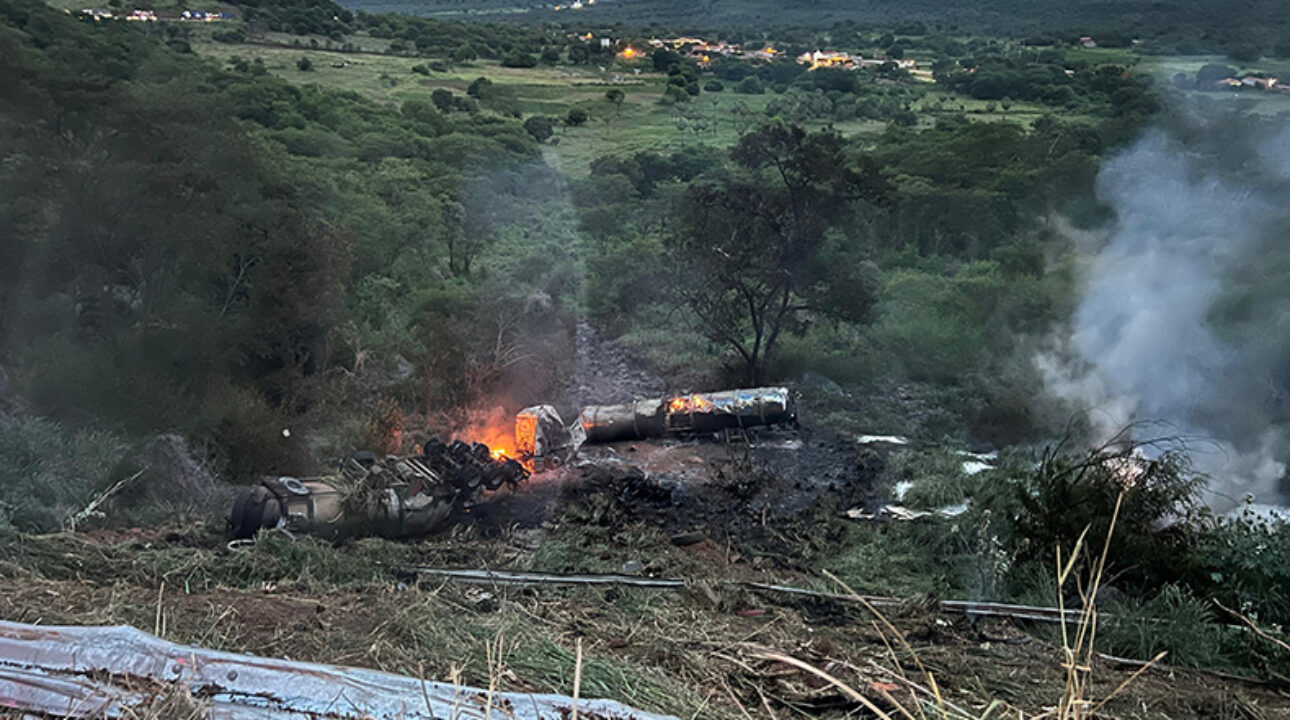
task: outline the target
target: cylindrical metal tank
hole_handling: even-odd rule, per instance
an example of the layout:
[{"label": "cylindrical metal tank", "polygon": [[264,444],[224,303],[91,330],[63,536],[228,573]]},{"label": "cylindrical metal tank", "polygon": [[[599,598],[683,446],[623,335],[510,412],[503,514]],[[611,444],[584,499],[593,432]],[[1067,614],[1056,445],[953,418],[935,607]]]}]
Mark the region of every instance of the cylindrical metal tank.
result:
[{"label": "cylindrical metal tank", "polygon": [[711,433],[728,429],[757,427],[796,423],[796,410],[790,391],[784,387],[765,387],[683,395],[664,398],[638,400],[628,404],[605,406],[590,406],[583,409],[579,418],[588,442],[608,442],[664,436],[668,434]]}]

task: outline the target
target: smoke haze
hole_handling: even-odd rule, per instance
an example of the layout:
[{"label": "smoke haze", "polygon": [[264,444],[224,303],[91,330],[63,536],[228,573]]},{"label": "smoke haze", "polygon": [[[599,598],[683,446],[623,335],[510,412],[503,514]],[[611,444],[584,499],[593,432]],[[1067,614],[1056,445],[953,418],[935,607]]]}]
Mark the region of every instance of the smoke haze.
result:
[{"label": "smoke haze", "polygon": [[1170,129],[1155,129],[1103,167],[1097,182],[1098,198],[1116,212],[1108,242],[1089,259],[1082,300],[1059,349],[1036,359],[1051,392],[1087,410],[1090,424],[1103,441],[1132,422],[1165,422],[1173,434],[1204,439],[1188,444],[1196,467],[1211,477],[1209,503],[1221,511],[1232,507],[1250,493],[1261,503],[1281,502],[1287,443],[1287,353],[1290,349],[1290,284],[1286,283],[1290,213],[1285,209],[1290,171],[1290,132],[1283,124],[1246,117],[1182,111],[1183,120]]}]

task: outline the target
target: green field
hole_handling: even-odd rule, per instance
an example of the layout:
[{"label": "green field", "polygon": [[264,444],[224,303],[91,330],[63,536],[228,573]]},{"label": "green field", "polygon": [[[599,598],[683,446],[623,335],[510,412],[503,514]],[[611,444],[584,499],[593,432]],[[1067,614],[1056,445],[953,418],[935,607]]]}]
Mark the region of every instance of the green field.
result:
[{"label": "green field", "polygon": [[[650,71],[637,74],[628,68],[568,67],[507,68],[487,60],[424,75],[413,72],[412,67],[430,62],[419,58],[277,45],[265,43],[229,44],[201,41],[193,43],[195,51],[224,62],[236,57],[261,60],[270,72],[298,85],[312,83],[356,92],[384,104],[396,104],[414,98],[426,99],[439,87],[462,95],[476,78],[485,77],[513,94],[524,115],[539,114],[562,119],[572,107],[582,107],[591,117],[582,127],[559,127],[551,155],[567,173],[584,176],[592,159],[607,155],[627,155],[646,150],[673,149],[698,144],[726,146],[737,140],[740,130],[762,115],[773,94],[745,95],[732,92],[706,93],[688,103],[668,106],[660,102],[665,76]],[[835,124],[844,133],[871,133],[880,131],[885,125],[871,120]],[[624,91],[626,99],[619,108],[604,98],[607,90],[615,87]],[[368,38],[355,37],[358,47],[375,47],[380,41]],[[303,72],[297,65],[301,57],[310,59],[313,69]],[[1020,106],[1012,114],[1021,118]],[[990,119],[1003,119],[1001,112]],[[821,128],[825,122],[810,123]]]}]

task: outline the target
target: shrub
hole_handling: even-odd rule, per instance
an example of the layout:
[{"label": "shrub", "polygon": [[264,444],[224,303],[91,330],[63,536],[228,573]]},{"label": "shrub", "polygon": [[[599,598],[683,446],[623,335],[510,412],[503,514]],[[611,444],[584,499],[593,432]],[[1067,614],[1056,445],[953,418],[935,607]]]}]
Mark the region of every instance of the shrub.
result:
[{"label": "shrub", "polygon": [[703,86],[703,90],[707,92],[722,92],[725,88],[724,84],[719,80],[714,79],[709,81]]},{"label": "shrub", "polygon": [[565,120],[566,124],[573,126],[579,126],[585,123],[589,118],[588,112],[582,108],[574,107],[569,110]]},{"label": "shrub", "polygon": [[307,57],[301,57],[297,63],[297,68],[301,71],[311,71],[313,68],[313,64],[311,60]]},{"label": "shrub", "polygon": [[0,526],[11,525],[21,530],[38,532],[55,530],[65,526],[76,513],[85,507],[111,483],[113,470],[126,454],[129,446],[120,438],[108,432],[70,431],[52,420],[28,417],[18,419],[0,431]]},{"label": "shrub", "polygon": [[761,81],[756,76],[750,76],[742,80],[736,87],[736,92],[742,94],[764,94],[765,90]]},{"label": "shrub", "polygon": [[533,68],[537,66],[538,62],[538,58],[532,54],[520,52],[515,52],[505,56],[500,63],[503,67],[518,68]]},{"label": "shrub", "polygon": [[539,143],[544,142],[553,135],[553,128],[550,119],[542,116],[531,116],[524,121],[524,129]]}]

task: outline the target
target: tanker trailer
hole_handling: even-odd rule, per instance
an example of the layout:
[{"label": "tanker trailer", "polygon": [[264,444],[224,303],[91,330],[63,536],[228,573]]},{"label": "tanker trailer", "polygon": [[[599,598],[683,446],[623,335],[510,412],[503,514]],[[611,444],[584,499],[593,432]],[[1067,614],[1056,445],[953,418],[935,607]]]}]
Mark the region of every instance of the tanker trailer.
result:
[{"label": "tanker trailer", "polygon": [[667,435],[716,433],[727,430],[780,425],[797,425],[796,408],[791,394],[786,387],[767,387],[681,395],[665,398],[641,399],[627,404],[585,407],[578,418],[588,443],[594,443],[662,437]]}]

